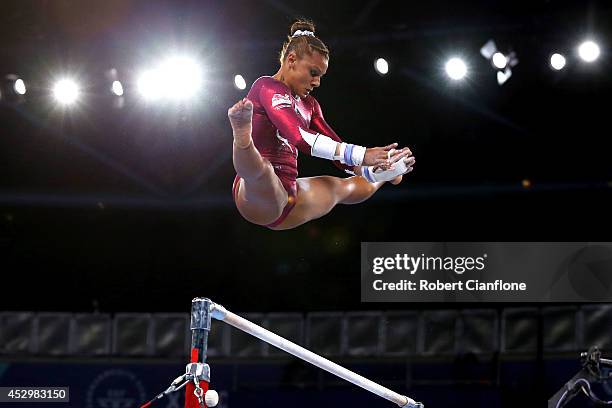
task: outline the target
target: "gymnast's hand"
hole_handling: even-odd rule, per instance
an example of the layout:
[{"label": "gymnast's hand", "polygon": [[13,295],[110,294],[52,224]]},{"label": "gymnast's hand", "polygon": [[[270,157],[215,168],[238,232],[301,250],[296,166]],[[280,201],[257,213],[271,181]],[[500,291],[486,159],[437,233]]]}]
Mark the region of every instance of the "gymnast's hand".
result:
[{"label": "gymnast's hand", "polygon": [[[392,149],[388,151],[388,159],[386,164],[382,165],[370,166],[370,171],[375,172],[387,170],[391,170],[397,166],[401,160],[403,164],[401,172],[397,177],[387,181],[395,185],[400,183],[404,174],[411,172],[416,161],[409,148],[404,148],[402,149]],[[363,171],[364,167],[359,166],[354,169],[356,175],[363,176]]]},{"label": "gymnast's hand", "polygon": [[389,157],[389,164],[386,168],[381,166],[384,171],[394,166],[394,164],[402,160],[403,160],[406,165],[409,169],[408,171],[411,171],[411,167],[415,164],[415,158],[412,154],[411,150],[407,147],[398,150],[394,149],[390,150]]},{"label": "gymnast's hand", "polygon": [[416,160],[409,148],[406,147],[402,149],[393,151],[392,149],[390,156],[391,168],[393,165],[401,160],[403,160],[407,168],[407,170],[402,174],[389,181],[391,184],[396,185],[400,183],[403,179],[403,175],[407,174],[412,171]]},{"label": "gymnast's hand", "polygon": [[390,158],[391,157],[390,152],[397,147],[398,143],[392,143],[392,144],[382,147],[367,148],[364,157],[362,164],[364,166],[380,166],[383,168],[387,168],[391,165]]},{"label": "gymnast's hand", "polygon": [[[403,159],[408,167],[412,166],[414,162],[410,148],[394,149],[397,147],[397,143],[392,144],[384,147],[379,147],[366,149],[366,151],[362,165],[367,166],[375,166],[375,170],[379,169],[387,170],[393,166],[393,164]],[[370,158],[367,156],[371,154]]]}]

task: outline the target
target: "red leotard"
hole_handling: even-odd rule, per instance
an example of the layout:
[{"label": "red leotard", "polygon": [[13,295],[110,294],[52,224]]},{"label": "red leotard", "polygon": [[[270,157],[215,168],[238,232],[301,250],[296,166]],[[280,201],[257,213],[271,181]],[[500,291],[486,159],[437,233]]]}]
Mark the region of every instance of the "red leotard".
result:
[{"label": "red leotard", "polygon": [[[254,81],[247,97],[254,104],[252,127],[252,136],[254,145],[262,156],[270,161],[276,173],[290,198],[279,219],[267,226],[272,227],[279,225],[287,216],[294,206],[297,195],[297,186],[296,179],[298,174],[297,163],[298,151],[311,155],[311,146],[302,138],[302,131],[314,135],[321,134],[340,142],[342,141],[325,121],[319,103],[310,95],[303,99],[293,96],[289,88],[283,83],[271,77],[265,76]],[[351,171],[352,167],[334,160],[334,164],[341,169]],[[235,200],[239,179],[239,175],[234,180],[233,192]]]}]

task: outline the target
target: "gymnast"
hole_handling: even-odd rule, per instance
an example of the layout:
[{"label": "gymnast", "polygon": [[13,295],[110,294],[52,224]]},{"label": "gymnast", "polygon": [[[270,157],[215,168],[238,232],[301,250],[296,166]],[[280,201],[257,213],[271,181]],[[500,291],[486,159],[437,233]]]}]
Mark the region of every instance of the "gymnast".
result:
[{"label": "gymnast", "polygon": [[[329,50],[315,34],[314,24],[307,20],[299,20],[292,24],[288,39],[283,45],[280,55],[280,68],[275,75],[259,77],[253,84],[247,96],[228,109],[228,115],[233,131],[233,163],[237,174],[233,186],[233,196],[240,214],[248,221],[275,230],[291,229],[325,215],[337,204],[356,204],[368,199],[387,181],[396,184],[401,183],[402,175],[412,171],[415,161],[409,148],[398,149],[397,142],[381,147],[368,148],[343,142],[325,121],[319,103],[310,93],[319,86],[328,68]],[[298,151],[313,156],[332,160],[337,167],[354,176],[346,178],[327,176],[298,178],[297,161]]]}]

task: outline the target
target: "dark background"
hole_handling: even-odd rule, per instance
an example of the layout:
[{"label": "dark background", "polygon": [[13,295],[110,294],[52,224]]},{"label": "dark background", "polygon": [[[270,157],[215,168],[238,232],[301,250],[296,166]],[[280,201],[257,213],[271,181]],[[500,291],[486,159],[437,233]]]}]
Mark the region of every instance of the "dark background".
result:
[{"label": "dark background", "polygon": [[[146,382],[147,396],[159,390],[184,368],[179,330],[167,330],[168,338],[180,338],[172,358],[158,357],[166,366],[149,365],[157,356],[141,347],[143,331],[135,323],[113,333],[130,351],[124,354],[95,331],[74,332],[75,321],[104,319],[105,334],[111,332],[109,321],[127,312],[187,312],[193,296],[207,296],[234,311],[257,313],[377,310],[401,310],[489,308],[502,320],[508,304],[361,304],[359,270],[361,241],[610,241],[612,186],[609,97],[612,81],[609,47],[612,3],[608,1],[531,1],[527,2],[455,1],[400,2],[368,1],[97,1],[2,1],[0,16],[0,75],[18,74],[29,88],[22,103],[14,103],[3,90],[0,111],[0,312],[32,311],[37,313],[1,313],[0,373],[6,386],[70,381],[76,401],[82,401],[91,382],[107,369],[126,366]],[[258,76],[274,74],[278,67],[277,55],[295,16],[314,19],[318,35],[331,49],[330,67],[321,87],[314,92],[329,122],[344,140],[371,147],[396,142],[411,148],[419,162],[399,186],[385,186],[365,204],[336,207],[329,215],[288,232],[275,232],[242,220],[232,201],[231,131],[225,111],[247,92],[234,89],[233,76],[240,72],[250,85]],[[531,309],[527,327],[521,319],[512,334],[530,353],[504,353],[492,347],[489,354],[452,353],[389,358],[379,355],[355,360],[344,354],[341,361],[385,384],[437,406],[527,406],[547,398],[579,369],[577,352],[596,340],[606,344],[611,310],[565,305],[567,309]],[[295,360],[262,358],[257,352],[240,357],[231,350],[214,358],[219,389],[228,391],[233,405],[269,406],[361,403],[380,407],[387,405]],[[184,105],[144,103],[136,93],[137,74],[176,49],[199,58],[206,72],[204,90],[198,98]],[[500,88],[490,63],[479,55],[481,45],[493,38],[502,52],[515,51],[520,61],[509,81]],[[69,312],[56,318],[85,344],[82,350],[68,343],[68,330],[58,329],[57,355],[29,330],[42,327],[43,312]],[[59,108],[50,98],[51,83],[65,74],[77,78],[84,89],[80,104],[68,109]],[[441,329],[433,319],[431,337],[449,350],[470,338],[450,338],[455,318],[451,309]],[[330,162],[301,155],[300,176],[341,175]],[[464,57],[470,69],[467,80],[451,84],[444,72],[444,62],[455,54]],[[125,86],[124,109],[114,109],[104,72],[114,67]],[[587,37],[598,41],[603,53],[594,64],[579,62],[576,46]],[[558,73],[548,66],[552,52],[565,53],[568,66]],[[382,56],[390,62],[390,73],[383,77],[374,72],[373,60]],[[471,337],[476,347],[488,343],[474,332]],[[92,351],[89,341],[101,343],[99,351]],[[334,342],[323,333],[315,340]]]},{"label": "dark background", "polygon": [[[0,257],[2,276],[0,310],[105,311],[186,311],[193,296],[207,296],[237,311],[299,311],[401,308],[408,306],[359,304],[359,246],[362,241],[609,240],[612,168],[609,156],[609,95],[612,82],[608,49],[612,3],[600,1],[461,2],[303,1],[269,1],[258,2],[150,1],[4,1],[0,25],[0,72],[20,74],[28,86],[25,103],[13,104],[5,98],[0,107]],[[331,49],[330,68],[316,94],[328,121],[345,140],[373,147],[396,141],[411,148],[419,161],[414,171],[398,186],[386,186],[364,204],[336,207],[329,215],[288,232],[275,232],[248,223],[239,216],[232,201],[231,132],[225,110],[246,92],[233,88],[233,74],[243,73],[249,86],[258,76],[276,73],[277,56],[294,16],[313,18],[319,35]],[[204,92],[193,102],[182,106],[143,103],[135,93],[136,73],[176,48],[200,58],[206,72]],[[506,85],[497,86],[494,71],[478,50],[489,39],[494,39],[501,51],[515,50],[520,61]],[[67,72],[80,79],[86,93],[77,107],[61,110],[49,98],[51,80]],[[125,108],[114,110],[103,72],[114,66],[126,86]],[[471,69],[466,81],[450,84],[442,70],[447,57],[462,54]],[[602,57],[592,65],[579,62],[575,47],[587,36],[600,41]],[[327,174],[342,176],[329,162],[301,155],[300,176]],[[550,53],[564,52],[569,65],[559,73],[549,69]],[[373,60],[382,55],[390,62],[390,73],[382,78],[373,69]]]}]

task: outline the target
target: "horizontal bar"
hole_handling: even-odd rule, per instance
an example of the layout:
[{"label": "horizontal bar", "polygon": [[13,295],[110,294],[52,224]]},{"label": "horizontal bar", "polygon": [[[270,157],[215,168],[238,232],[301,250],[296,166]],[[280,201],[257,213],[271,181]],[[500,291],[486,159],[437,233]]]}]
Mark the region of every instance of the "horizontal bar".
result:
[{"label": "horizontal bar", "polygon": [[375,394],[404,408],[424,408],[422,404],[395,392],[310,351],[290,341],[227,310],[222,306],[212,302],[212,317],[218,320],[223,321],[230,325],[282,350],[314,365],[362,388]]}]

